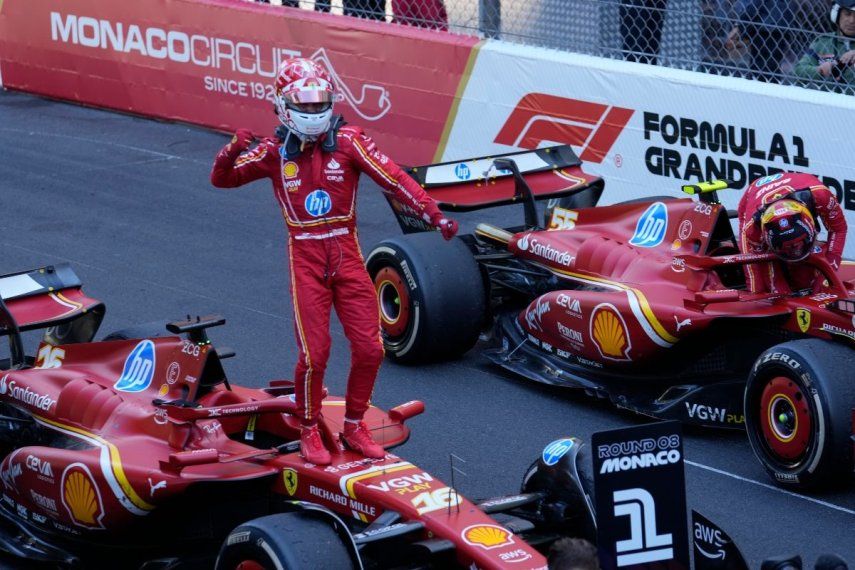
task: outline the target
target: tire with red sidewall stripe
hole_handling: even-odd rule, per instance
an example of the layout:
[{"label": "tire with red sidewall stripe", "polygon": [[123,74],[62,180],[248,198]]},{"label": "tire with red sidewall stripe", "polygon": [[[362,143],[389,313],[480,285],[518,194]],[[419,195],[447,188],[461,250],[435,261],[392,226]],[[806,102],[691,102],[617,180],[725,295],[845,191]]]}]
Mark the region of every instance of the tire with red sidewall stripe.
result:
[{"label": "tire with red sidewall stripe", "polygon": [[746,429],[755,455],[779,485],[792,488],[805,488],[834,482],[850,477],[853,467],[852,410],[855,405],[855,371],[844,365],[855,357],[855,350],[848,346],[820,339],[804,339],[779,344],[764,351],[756,361],[746,385],[745,402]]},{"label": "tire with red sidewall stripe", "polygon": [[381,326],[386,354],[392,360],[402,363],[430,362],[458,357],[473,347],[477,341],[487,313],[487,305],[484,281],[479,267],[466,243],[458,237],[446,242],[437,231],[407,235],[383,241],[374,247],[367,258],[366,265],[377,292],[381,316]]},{"label": "tire with red sidewall stripe", "polygon": [[302,511],[276,514],[254,519],[240,525],[229,533],[222,545],[216,561],[216,570],[296,570],[320,568],[352,569],[356,567],[342,537],[327,518],[317,513]]}]

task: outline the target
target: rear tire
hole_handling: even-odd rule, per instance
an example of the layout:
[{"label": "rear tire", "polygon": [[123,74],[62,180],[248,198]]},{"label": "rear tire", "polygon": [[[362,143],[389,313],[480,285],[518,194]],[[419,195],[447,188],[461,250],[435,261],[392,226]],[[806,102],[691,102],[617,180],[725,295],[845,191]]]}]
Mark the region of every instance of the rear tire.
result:
[{"label": "rear tire", "polygon": [[437,231],[409,235],[384,241],[373,248],[365,263],[377,291],[381,315],[381,324],[386,354],[391,360],[401,363],[436,361],[458,357],[473,347],[477,341],[487,310],[485,287],[479,267],[467,245],[459,238],[445,242]]},{"label": "rear tire", "polygon": [[748,379],[745,394],[745,420],[750,443],[755,455],[776,482],[783,487],[800,488],[832,483],[851,475],[853,462],[852,423],[852,409],[855,404],[855,374],[841,365],[853,358],[853,348],[821,339],[803,339],[780,344],[767,349],[757,360]]},{"label": "rear tire", "polygon": [[310,512],[290,512],[261,517],[244,523],[232,530],[221,547],[216,563],[216,570],[274,570],[281,568],[292,570],[307,570],[321,567],[351,569],[356,566],[341,536],[324,516]]}]

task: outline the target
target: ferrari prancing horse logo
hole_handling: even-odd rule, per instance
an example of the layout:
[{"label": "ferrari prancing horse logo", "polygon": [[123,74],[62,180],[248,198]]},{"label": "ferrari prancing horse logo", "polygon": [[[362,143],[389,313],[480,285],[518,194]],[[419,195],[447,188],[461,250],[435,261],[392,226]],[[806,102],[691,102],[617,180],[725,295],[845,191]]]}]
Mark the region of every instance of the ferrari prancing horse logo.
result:
[{"label": "ferrari prancing horse logo", "polygon": [[294,495],[296,491],[298,482],[298,477],[297,472],[293,469],[287,468],[283,470],[283,482],[286,490],[290,496]]},{"label": "ferrari prancing horse logo", "polygon": [[799,328],[802,333],[806,333],[810,326],[811,318],[811,314],[810,310],[806,309],[797,309],[796,314],[796,318]]}]

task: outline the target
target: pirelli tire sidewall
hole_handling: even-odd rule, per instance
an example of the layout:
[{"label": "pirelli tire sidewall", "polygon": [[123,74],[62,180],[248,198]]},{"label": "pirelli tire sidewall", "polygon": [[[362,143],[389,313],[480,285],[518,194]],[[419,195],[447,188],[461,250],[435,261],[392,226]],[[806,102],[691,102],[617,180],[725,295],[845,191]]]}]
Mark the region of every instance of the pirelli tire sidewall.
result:
[{"label": "pirelli tire sidewall", "polygon": [[[746,427],[753,452],[776,483],[784,487],[806,488],[838,481],[850,477],[853,469],[852,409],[855,404],[855,372],[844,364],[852,361],[855,351],[852,347],[820,339],[803,339],[776,345],[764,351],[756,361],[747,381],[744,400]],[[804,443],[786,443],[787,429],[775,425],[778,412],[773,411],[776,398],[784,403],[784,412],[790,408],[789,402],[795,402],[798,409],[792,415],[801,419],[801,425],[790,431],[804,430],[804,424],[809,424],[809,430],[795,436],[805,435]],[[803,398],[806,405],[800,405]]]},{"label": "pirelli tire sidewall", "polygon": [[[366,265],[377,292],[381,310],[381,324],[386,355],[395,362],[406,363],[438,361],[460,356],[474,346],[478,339],[487,310],[487,304],[484,281],[479,267],[466,243],[458,237],[446,242],[437,231],[407,235],[383,241],[372,249],[366,261]],[[396,306],[391,301],[396,295],[401,299],[400,314],[395,314]],[[398,320],[406,315],[406,324]]]},{"label": "pirelli tire sidewall", "polygon": [[231,531],[222,544],[216,561],[215,570],[234,570],[243,564],[253,562],[267,570],[282,568],[290,570],[307,570],[321,567],[351,569],[357,566],[344,541],[329,519],[318,513],[300,511],[270,515],[251,520],[242,524]]}]

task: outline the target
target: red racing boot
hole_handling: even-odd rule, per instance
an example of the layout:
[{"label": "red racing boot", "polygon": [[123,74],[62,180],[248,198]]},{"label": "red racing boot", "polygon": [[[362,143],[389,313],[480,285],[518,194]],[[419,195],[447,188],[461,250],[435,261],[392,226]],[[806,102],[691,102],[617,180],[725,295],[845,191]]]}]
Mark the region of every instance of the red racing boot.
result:
[{"label": "red racing boot", "polygon": [[331,462],[331,455],[324,445],[317,424],[310,426],[303,426],[301,431],[300,444],[301,453],[304,459],[308,462],[317,465],[329,465]]},{"label": "red racing boot", "polygon": [[363,421],[355,422],[345,420],[344,425],[344,430],[342,434],[342,439],[347,446],[354,451],[368,458],[383,459],[386,454],[385,449],[374,441],[366,425]]}]

